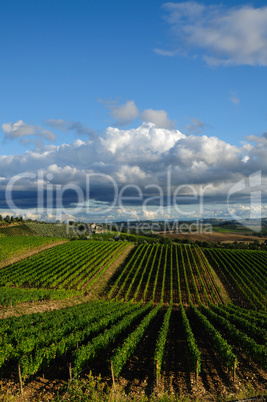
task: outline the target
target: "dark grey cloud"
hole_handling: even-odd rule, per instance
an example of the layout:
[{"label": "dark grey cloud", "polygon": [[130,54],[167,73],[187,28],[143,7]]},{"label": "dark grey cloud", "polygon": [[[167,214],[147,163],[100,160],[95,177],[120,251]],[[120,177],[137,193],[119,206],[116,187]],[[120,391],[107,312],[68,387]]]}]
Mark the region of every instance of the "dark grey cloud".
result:
[{"label": "dark grey cloud", "polygon": [[203,132],[204,130],[209,128],[210,126],[206,123],[196,118],[192,118],[191,120],[190,118],[190,123],[189,123],[184,127],[184,131],[188,134],[199,134]]},{"label": "dark grey cloud", "polygon": [[80,122],[66,121],[65,121],[61,119],[49,119],[45,121],[46,125],[53,128],[57,130],[60,130],[64,132],[69,131],[74,131],[76,134],[88,136],[89,138],[94,139],[98,137],[96,132],[95,130]]}]

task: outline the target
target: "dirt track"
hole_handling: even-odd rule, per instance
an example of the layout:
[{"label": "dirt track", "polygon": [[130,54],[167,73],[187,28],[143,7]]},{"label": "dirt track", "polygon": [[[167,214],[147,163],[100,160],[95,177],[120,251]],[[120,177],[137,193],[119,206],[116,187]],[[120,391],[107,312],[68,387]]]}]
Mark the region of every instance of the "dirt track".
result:
[{"label": "dirt track", "polygon": [[201,233],[197,232],[193,233],[178,233],[166,232],[161,234],[162,236],[171,238],[172,240],[179,239],[187,239],[193,241],[221,242],[224,243],[241,242],[250,243],[256,241],[254,240],[258,240],[263,243],[267,238],[262,238],[255,236],[251,236],[232,233],[221,233],[217,232],[205,233]]}]

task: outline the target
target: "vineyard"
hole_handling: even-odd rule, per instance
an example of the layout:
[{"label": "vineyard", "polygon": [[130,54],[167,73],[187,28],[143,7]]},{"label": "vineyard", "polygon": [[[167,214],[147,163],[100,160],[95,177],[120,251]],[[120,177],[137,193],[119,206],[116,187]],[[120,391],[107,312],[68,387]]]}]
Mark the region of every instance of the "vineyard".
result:
[{"label": "vineyard", "polygon": [[63,223],[58,224],[41,222],[28,222],[21,224],[14,224],[0,227],[0,235],[5,236],[28,236],[51,237],[55,237],[66,238],[71,237],[75,234],[72,229],[68,229],[68,225]]},{"label": "vineyard", "polygon": [[250,308],[255,310],[259,308],[265,311],[267,303],[267,293],[266,282],[267,276],[266,272],[267,260],[267,253],[259,251],[250,251],[210,249],[206,249],[205,253],[211,264],[215,267],[232,298],[234,302],[242,307]]},{"label": "vineyard", "polygon": [[170,303],[188,306],[192,303],[195,305],[223,302],[220,293],[212,274],[211,268],[205,256],[199,248],[188,246],[183,246],[171,245],[169,246],[154,244],[152,245],[141,245],[134,249],[123,266],[116,273],[109,283],[108,297],[110,298],[148,302],[168,304]]},{"label": "vineyard", "polygon": [[32,236],[37,235],[28,225],[24,224],[19,224],[21,225],[13,225],[0,227],[0,235],[5,236]]},{"label": "vineyard", "polygon": [[35,237],[13,236],[11,237],[2,237],[0,243],[0,261],[5,260],[9,258],[22,253],[23,252],[29,251],[41,246],[56,242],[63,239],[53,237],[51,238]]},{"label": "vineyard", "polygon": [[38,236],[51,237],[70,237],[73,235],[73,231],[68,231],[68,227],[67,225],[62,223],[58,225],[56,224],[51,223],[29,222],[28,224],[27,222],[27,227]]},{"label": "vineyard", "polygon": [[62,244],[14,264],[8,266],[1,269],[0,286],[0,303],[6,305],[29,300],[58,299],[86,293],[94,285],[110,266],[129,245],[124,243],[76,241]]},{"label": "vineyard", "polygon": [[[144,394],[148,396],[165,388],[180,396],[190,395],[194,400],[208,400],[230,396],[244,389],[249,379],[250,386],[254,393],[264,394],[267,382],[267,360],[266,265],[267,253],[234,250],[202,249],[188,245],[145,244],[129,248],[129,244],[124,242],[93,242],[80,240],[66,243],[45,251],[28,259],[1,269],[1,285],[15,286],[19,289],[87,292],[102,281],[101,299],[58,310],[2,319],[0,323],[0,379],[6,379],[10,377],[19,379],[21,390],[39,376],[52,380],[56,378],[70,379],[84,376],[91,371],[96,377],[100,373],[105,382],[116,388],[121,384],[131,393],[137,385]],[[122,254],[121,263],[110,276],[105,278],[105,272]],[[225,296],[225,288],[232,299]]]}]

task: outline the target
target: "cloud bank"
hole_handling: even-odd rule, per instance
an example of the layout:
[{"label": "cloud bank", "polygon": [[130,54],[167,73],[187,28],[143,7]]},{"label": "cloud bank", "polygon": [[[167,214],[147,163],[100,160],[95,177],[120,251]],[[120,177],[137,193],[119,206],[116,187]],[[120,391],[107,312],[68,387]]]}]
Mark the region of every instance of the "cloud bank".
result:
[{"label": "cloud bank", "polygon": [[[267,146],[266,135],[248,137],[246,143],[239,147],[227,143],[214,136],[198,135],[186,135],[174,128],[161,128],[151,122],[144,122],[139,127],[126,130],[109,126],[98,138],[83,140],[79,139],[71,144],[53,145],[44,146],[42,151],[27,151],[21,155],[0,155],[0,207],[5,208],[5,190],[15,176],[22,174],[12,185],[12,194],[15,204],[21,208],[34,208],[36,203],[36,192],[41,182],[44,188],[60,189],[63,200],[62,206],[72,208],[78,203],[77,194],[83,193],[84,208],[89,205],[97,213],[113,203],[115,184],[119,193],[123,191],[124,207],[116,205],[116,214],[112,215],[114,220],[126,215],[132,219],[158,216],[157,209],[162,201],[165,208],[175,195],[182,206],[197,202],[202,191],[206,204],[212,206],[225,203],[230,189],[240,181],[245,183],[230,200],[244,206],[250,199],[249,176],[258,171],[262,173],[262,183],[257,187],[262,191],[263,199],[267,198]],[[136,207],[145,203],[146,207],[140,215]],[[87,183],[90,175],[90,193],[87,193]],[[44,197],[46,206],[50,203],[45,192]],[[167,211],[165,217],[172,217]]]}]

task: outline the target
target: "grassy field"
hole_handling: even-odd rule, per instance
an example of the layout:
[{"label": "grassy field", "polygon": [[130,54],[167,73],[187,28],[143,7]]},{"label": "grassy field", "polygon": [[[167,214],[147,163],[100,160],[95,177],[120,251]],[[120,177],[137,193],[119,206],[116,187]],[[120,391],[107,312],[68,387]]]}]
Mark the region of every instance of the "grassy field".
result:
[{"label": "grassy field", "polygon": [[213,226],[212,229],[216,232],[220,233],[224,233],[229,234],[229,233],[236,234],[234,233],[240,234],[253,235],[253,231],[252,231],[245,227],[241,226],[240,226],[233,228],[228,228],[221,226]]}]

